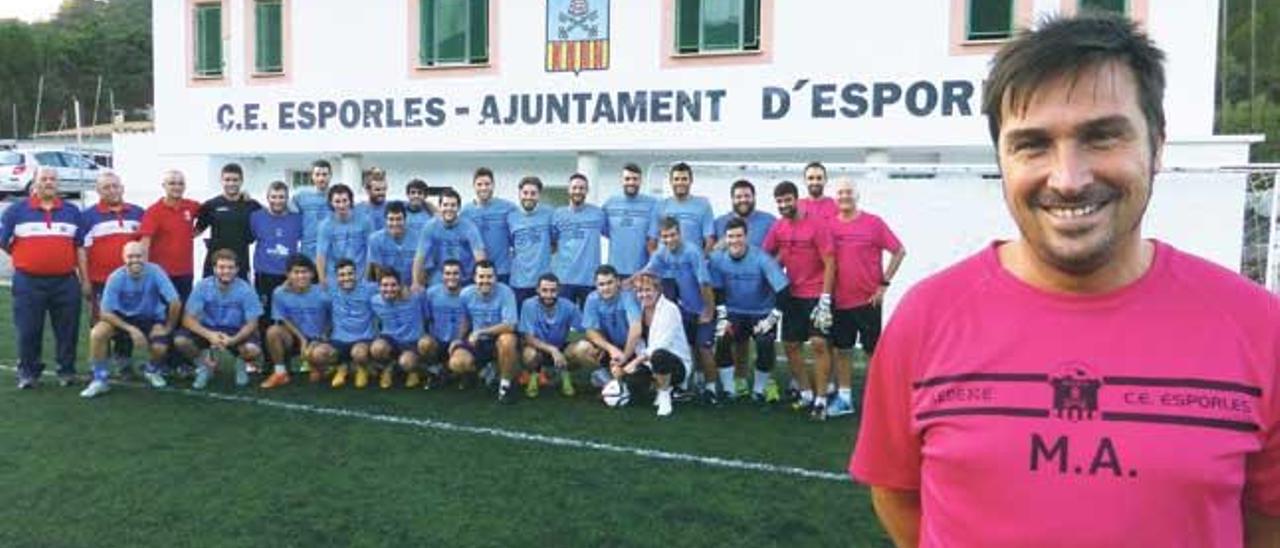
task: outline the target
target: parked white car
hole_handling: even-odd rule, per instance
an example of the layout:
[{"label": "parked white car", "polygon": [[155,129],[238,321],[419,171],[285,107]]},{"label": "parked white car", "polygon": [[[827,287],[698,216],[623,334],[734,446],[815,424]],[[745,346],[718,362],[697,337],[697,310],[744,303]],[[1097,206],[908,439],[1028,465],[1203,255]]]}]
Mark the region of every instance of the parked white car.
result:
[{"label": "parked white car", "polygon": [[29,191],[37,169],[43,167],[53,167],[58,171],[60,192],[68,194],[76,194],[92,189],[101,168],[91,160],[82,154],[76,152],[53,149],[14,149],[0,151],[0,197],[10,195],[26,195]]}]

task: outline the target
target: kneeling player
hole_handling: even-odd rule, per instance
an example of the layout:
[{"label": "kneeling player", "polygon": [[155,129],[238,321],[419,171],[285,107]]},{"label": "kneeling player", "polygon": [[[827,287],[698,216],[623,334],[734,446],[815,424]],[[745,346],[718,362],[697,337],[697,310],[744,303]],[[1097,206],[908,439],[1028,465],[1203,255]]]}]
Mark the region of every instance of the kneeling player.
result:
[{"label": "kneeling player", "polygon": [[463,341],[468,330],[468,321],[465,307],[462,300],[462,267],[460,261],[448,258],[442,265],[442,283],[431,287],[425,292],[424,313],[428,333],[418,342],[418,350],[422,363],[431,371],[438,368],[427,385],[438,385],[443,382],[450,349],[455,342]]},{"label": "kneeling player", "polygon": [[658,278],[646,272],[638,275],[634,278],[637,297],[642,307],[642,320],[647,331],[647,337],[638,343],[634,357],[625,364],[611,366],[611,373],[615,379],[625,380],[630,386],[644,385],[647,376],[651,376],[657,394],[654,401],[658,416],[669,416],[673,411],[672,387],[682,383],[691,373],[692,355],[684,330],[684,321],[680,309],[662,294],[661,283]]},{"label": "kneeling player", "polygon": [[749,349],[748,342],[754,339],[756,355],[756,365],[752,389],[753,399],[770,403],[779,400],[778,387],[770,375],[776,360],[776,326],[781,315],[775,311],[776,294],[784,292],[789,284],[789,280],[777,262],[758,248],[749,245],[746,221],[736,218],[728,221],[724,234],[725,248],[714,251],[709,258],[708,268],[717,297],[719,318],[716,329],[722,348],[732,347],[732,363],[719,368],[721,386],[733,386],[735,367],[746,364]]},{"label": "kneeling player", "polygon": [[604,371],[604,380],[595,383],[602,386],[608,379],[609,367],[625,364],[632,355],[636,346],[642,335],[641,309],[633,294],[622,290],[620,277],[613,265],[601,265],[595,272],[595,282],[596,290],[589,294],[584,305],[582,324],[585,330],[585,337],[571,345],[566,353],[568,360],[582,367],[602,367],[592,379],[597,379],[599,371]]},{"label": "kneeling player", "polygon": [[401,284],[399,273],[392,267],[380,268],[379,293],[372,301],[372,306],[380,326],[379,334],[369,349],[375,366],[380,369],[379,387],[386,390],[393,385],[396,368],[405,373],[405,388],[417,388],[421,383],[421,375],[418,370],[418,347],[424,336],[423,321],[424,312],[422,302],[425,297],[424,293],[410,293],[407,286]]},{"label": "kneeling player", "polygon": [[180,319],[182,302],[165,272],[157,265],[145,261],[145,252],[139,242],[129,242],[123,248],[124,265],[110,275],[103,290],[100,308],[101,319],[91,330],[90,347],[94,380],[80,395],[89,398],[109,390],[107,360],[110,343],[118,332],[126,333],[137,347],[149,347],[149,363],[144,368],[145,378],[156,388],[164,387],[166,383],[158,367],[167,353],[170,335]]},{"label": "kneeling player", "polygon": [[327,366],[336,366],[330,387],[337,389],[346,385],[350,367],[355,366],[355,387],[362,390],[368,383],[370,352],[370,342],[375,336],[372,300],[379,290],[376,285],[358,280],[357,265],[349,259],[340,259],[336,268],[337,286],[329,293],[332,323],[330,342],[320,351],[327,356],[319,362]]},{"label": "kneeling player", "polygon": [[520,305],[519,330],[523,338],[522,358],[528,377],[526,384],[526,397],[537,398],[540,384],[546,377],[543,367],[551,364],[560,376],[562,394],[570,398],[575,393],[565,352],[570,331],[581,331],[581,315],[578,309],[572,302],[559,296],[559,279],[553,274],[548,273],[541,276],[537,283],[536,296],[528,298]]},{"label": "kneeling player", "polygon": [[247,367],[261,357],[261,347],[257,334],[257,321],[263,312],[260,300],[250,284],[237,276],[238,269],[235,252],[227,249],[221,249],[213,254],[214,276],[203,278],[194,287],[186,305],[182,325],[175,337],[174,347],[188,360],[199,360],[196,377],[191,388],[200,390],[206,387],[216,368],[217,362],[210,350],[222,350],[231,352],[236,356],[235,371],[235,384],[242,387],[249,383]]},{"label": "kneeling player", "polygon": [[517,313],[514,294],[509,287],[496,281],[496,276],[494,264],[486,259],[476,262],[475,273],[475,284],[464,289],[461,296],[470,321],[468,334],[464,340],[454,342],[450,351],[449,368],[451,372],[461,375],[475,372],[478,365],[496,360],[500,377],[498,391],[499,403],[515,403],[515,392],[512,388],[512,378],[518,356],[516,331]]},{"label": "kneeling player", "polygon": [[312,283],[317,271],[309,258],[301,254],[294,254],[289,257],[286,269],[286,282],[273,290],[271,301],[271,316],[276,323],[267,328],[266,341],[269,356],[274,364],[274,371],[261,385],[265,390],[289,383],[291,379],[285,364],[291,356],[300,356],[306,363],[311,364],[309,378],[312,383],[319,382],[323,377],[328,348],[322,343],[330,324],[330,306],[328,294]]}]

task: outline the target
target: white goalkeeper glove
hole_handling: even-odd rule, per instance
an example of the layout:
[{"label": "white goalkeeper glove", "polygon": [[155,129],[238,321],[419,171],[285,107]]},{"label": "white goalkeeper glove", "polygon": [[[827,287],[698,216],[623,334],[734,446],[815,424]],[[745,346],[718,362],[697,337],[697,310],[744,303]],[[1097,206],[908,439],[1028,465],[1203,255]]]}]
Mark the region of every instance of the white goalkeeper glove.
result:
[{"label": "white goalkeeper glove", "polygon": [[782,316],[781,312],[774,308],[770,313],[756,323],[753,329],[753,335],[761,335],[773,330],[780,320]]},{"label": "white goalkeeper glove", "polygon": [[717,305],[716,311],[715,338],[723,338],[728,331],[729,326],[729,322],[727,318],[727,308],[723,305]]},{"label": "white goalkeeper glove", "polygon": [[822,294],[817,304],[811,314],[811,318],[814,328],[823,333],[827,333],[832,325],[833,319],[831,309],[830,294]]}]

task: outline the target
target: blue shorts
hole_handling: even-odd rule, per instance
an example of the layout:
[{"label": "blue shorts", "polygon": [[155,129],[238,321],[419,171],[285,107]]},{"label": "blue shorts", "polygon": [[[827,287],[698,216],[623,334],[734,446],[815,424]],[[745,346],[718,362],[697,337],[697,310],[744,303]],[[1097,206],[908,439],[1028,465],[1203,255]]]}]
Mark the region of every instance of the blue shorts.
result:
[{"label": "blue shorts", "polygon": [[[131,316],[119,316],[125,323],[138,329],[145,335],[150,343],[169,345],[172,339],[173,333],[160,336],[152,336],[151,333],[155,326],[164,323],[150,318]],[[116,337],[129,337],[122,330],[116,329]]]},{"label": "blue shorts", "polygon": [[[199,349],[206,349],[210,347],[209,341],[189,330],[181,328],[174,334],[174,338],[185,337],[193,341]],[[255,331],[246,339],[235,346],[234,351],[238,353],[242,350],[243,346],[248,344],[252,344],[261,348],[261,345],[258,333]],[[238,333],[239,328],[212,327],[211,330],[233,336]]]},{"label": "blue shorts", "polygon": [[711,348],[714,342],[715,328],[715,321],[703,324],[698,322],[699,315],[681,311],[686,338],[690,346],[695,349],[700,348]]}]

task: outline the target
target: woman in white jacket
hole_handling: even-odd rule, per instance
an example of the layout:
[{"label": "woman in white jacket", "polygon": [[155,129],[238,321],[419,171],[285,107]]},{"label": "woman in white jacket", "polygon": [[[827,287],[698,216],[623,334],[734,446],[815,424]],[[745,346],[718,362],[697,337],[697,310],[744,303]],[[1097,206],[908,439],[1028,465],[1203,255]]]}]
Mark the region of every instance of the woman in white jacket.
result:
[{"label": "woman in white jacket", "polygon": [[662,294],[661,281],[651,273],[642,272],[633,279],[636,295],[642,307],[643,336],[636,349],[634,357],[622,366],[615,366],[612,371],[614,377],[621,380],[625,376],[631,377],[646,373],[643,369],[652,374],[657,390],[655,401],[658,416],[669,416],[672,412],[672,390],[674,386],[681,385],[689,378],[692,360],[690,348],[684,333],[683,322],[679,308]]}]

